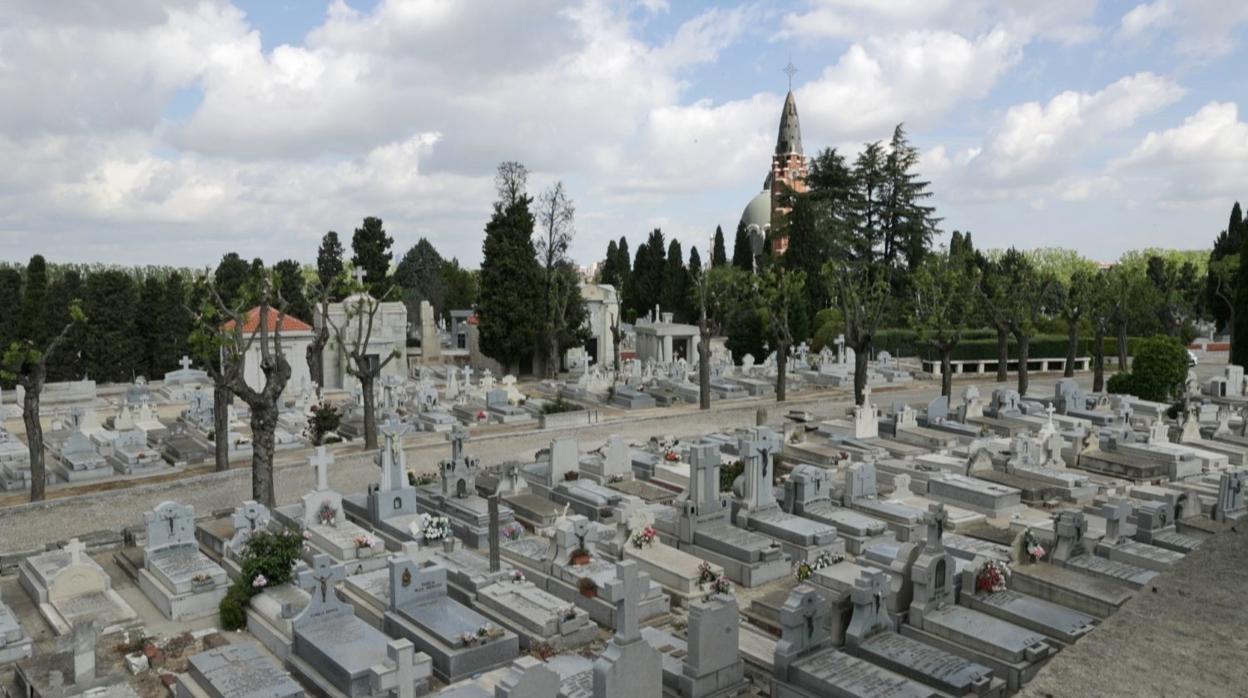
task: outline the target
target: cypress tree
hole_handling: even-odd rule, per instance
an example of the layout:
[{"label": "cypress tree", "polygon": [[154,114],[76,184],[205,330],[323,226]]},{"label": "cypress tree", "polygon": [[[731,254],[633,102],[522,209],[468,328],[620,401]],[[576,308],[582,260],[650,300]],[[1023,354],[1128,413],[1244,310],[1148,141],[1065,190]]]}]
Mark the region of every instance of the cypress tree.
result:
[{"label": "cypress tree", "polygon": [[684,265],[682,247],[678,239],[672,239],[668,247],[664,268],[661,297],[661,306],[664,311],[672,312],[677,320],[682,322],[687,319],[686,307],[688,302],[688,282],[687,271]]},{"label": "cypress tree", "polygon": [[1248,306],[1248,263],[1244,263],[1248,258],[1248,235],[1241,231],[1240,240],[1240,264],[1236,289],[1236,306],[1241,312],[1236,313],[1233,341],[1233,354],[1230,358],[1230,363],[1242,366],[1248,366],[1248,312],[1243,312]]},{"label": "cypress tree", "polygon": [[441,271],[445,261],[428,239],[422,237],[415,245],[406,252],[398,264],[393,279],[402,288],[402,296],[409,309],[409,317],[415,318],[420,301],[428,301],[436,310],[443,310],[445,305],[444,297],[445,293]]},{"label": "cypress tree", "polygon": [[[23,283],[22,274],[17,267],[0,267],[0,351],[7,351],[11,344],[18,339],[20,318],[22,314],[22,289]],[[5,381],[5,387],[9,387],[12,383]]]},{"label": "cypress tree", "polygon": [[[81,276],[77,270],[67,269],[49,285],[46,305],[47,327],[64,327],[72,321],[70,309],[73,302],[83,298],[83,284]],[[81,379],[83,375],[82,352],[86,329],[80,324],[75,324],[69,331],[63,344],[49,358],[46,365],[47,380],[55,382]]]},{"label": "cypress tree", "polygon": [[[235,252],[229,252],[223,256],[214,273],[214,286],[227,308],[235,308],[244,301],[243,294],[244,288],[251,274],[251,266]],[[92,316],[88,313],[88,322],[93,324]]]},{"label": "cypress tree", "polygon": [[[1210,256],[1210,262],[1217,262],[1228,256],[1239,254],[1245,227],[1240,202],[1236,201],[1233,206],[1227,228],[1221,232],[1215,240]],[[1234,330],[1227,327],[1231,313],[1226,301],[1218,294],[1216,278],[1211,274],[1207,276],[1206,298],[1213,318],[1219,329]]]},{"label": "cypress tree", "polygon": [[190,355],[189,337],[193,330],[194,319],[188,309],[191,305],[187,283],[180,273],[175,271],[169,274],[164,281],[162,289],[163,325],[160,329],[161,336],[157,356],[157,365],[161,374],[178,368],[181,357]]},{"label": "cypress tree", "polygon": [[302,270],[302,266],[295,260],[287,259],[278,262],[274,267],[281,293],[287,304],[287,314],[311,324],[313,313],[311,305],[305,294],[305,281]]},{"label": "cypress tree", "polygon": [[646,242],[639,246],[631,275],[636,311],[639,317],[650,312],[663,301],[663,291],[665,275],[665,244],[664,237],[660,229],[656,228],[649,235]]},{"label": "cypress tree", "polygon": [[45,306],[48,282],[46,261],[41,255],[35,254],[30,260],[26,268],[26,277],[22,297],[21,316],[18,328],[18,337],[33,342],[35,347],[43,347],[49,339],[45,311]]},{"label": "cypress tree", "polygon": [[753,252],[751,248],[746,230],[743,223],[739,223],[734,241],[734,247],[732,259],[732,265],[744,271],[753,272],[754,268]]},{"label": "cypress tree", "polygon": [[727,264],[727,257],[725,249],[725,242],[722,227],[717,225],[713,240],[712,250],[710,262],[710,267],[720,267]]},{"label": "cypress tree", "polygon": [[92,273],[87,279],[83,302],[83,309],[87,318],[84,360],[87,376],[99,382],[129,382],[135,377],[142,348],[136,340],[135,310],[138,302],[138,290],[134,279],[124,271],[109,269]]},{"label": "cypress tree", "polygon": [[618,256],[618,248],[615,240],[609,240],[605,257],[599,268],[599,282],[605,284],[614,286],[618,286],[618,272],[616,267]]},{"label": "cypress tree", "polygon": [[[695,246],[691,248],[687,266],[688,270],[688,277],[691,279],[699,277],[703,270],[701,259],[697,247]],[[690,311],[693,311],[690,306]]]},{"label": "cypress tree", "polygon": [[542,306],[542,271],[538,265],[533,239],[534,217],[530,210],[531,198],[519,188],[500,186],[500,200],[494,204],[494,212],[486,226],[480,277],[480,292],[477,310],[482,351],[513,371],[517,370],[521,361],[532,357],[539,341],[542,319],[538,311]]},{"label": "cypress tree", "polygon": [[134,371],[138,374],[154,380],[163,375],[158,369],[163,361],[161,356],[159,330],[164,324],[163,310],[164,300],[164,290],[162,282],[153,275],[148,275],[138,287],[138,307],[134,317],[134,323],[136,334],[135,340],[139,353],[134,362]]},{"label": "cypress tree", "polygon": [[337,233],[329,230],[323,237],[318,249],[317,262],[317,277],[319,285],[323,288],[331,288],[330,299],[335,302],[342,300],[343,296],[341,282],[345,267],[343,259],[344,250]]},{"label": "cypress tree", "polygon": [[364,283],[368,291],[376,298],[382,298],[389,290],[391,282],[388,276],[392,256],[391,247],[394,239],[387,235],[384,229],[382,219],[374,217],[366,217],[363,221],[362,227],[355,229],[352,240],[353,257],[352,262],[355,268],[364,270]]}]

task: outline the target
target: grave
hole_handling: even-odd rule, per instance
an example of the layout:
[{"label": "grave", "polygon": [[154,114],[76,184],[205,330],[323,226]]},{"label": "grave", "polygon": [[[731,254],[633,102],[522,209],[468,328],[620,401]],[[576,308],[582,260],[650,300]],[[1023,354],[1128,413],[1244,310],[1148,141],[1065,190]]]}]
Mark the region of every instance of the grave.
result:
[{"label": "grave", "polygon": [[124,549],[115,556],[121,568],[134,578],[145,595],[167,618],[177,621],[187,621],[215,615],[230,583],[225,570],[199,550],[195,535],[195,521],[192,507],[166,501],[144,515],[147,539],[140,561],[136,549]]},{"label": "grave", "polygon": [[1049,559],[1052,563],[1083,573],[1125,585],[1134,590],[1141,589],[1156,576],[1157,572],[1100,557],[1090,554],[1086,546],[1085,538],[1087,523],[1084,513],[1075,511],[1062,511],[1054,514],[1054,529],[1056,541]]},{"label": "grave", "polygon": [[[451,459],[439,462],[439,482],[417,488],[416,497],[418,506],[423,512],[447,517],[454,535],[471,548],[481,548],[488,544],[489,529],[488,508],[486,500],[477,494],[476,479],[480,467],[479,458],[464,454],[464,444],[468,438],[468,433],[463,427],[457,426],[446,436],[451,445]],[[500,507],[500,526],[509,524],[515,520],[514,512],[508,507]]]},{"label": "grave", "polygon": [[72,539],[61,549],[26,558],[19,564],[19,581],[55,635],[69,635],[75,624],[90,623],[104,635],[125,631],[140,626],[137,614],[112,588],[110,578],[103,568],[85,554],[85,546],[77,539]]},{"label": "grave", "polygon": [[17,618],[6,604],[0,599],[0,666],[5,665],[33,655],[33,640],[22,628]]},{"label": "grave", "polygon": [[1136,529],[1134,537],[1138,541],[1184,554],[1190,553],[1200,545],[1200,539],[1178,533],[1176,528],[1171,506],[1164,502],[1146,501],[1139,501],[1136,506]]},{"label": "grave", "polygon": [[903,503],[894,499],[881,499],[879,495],[876,466],[871,462],[849,464],[843,472],[845,482],[842,492],[842,499],[844,506],[885,522],[894,533],[899,541],[909,541],[912,533],[920,527],[924,512],[920,509]]},{"label": "grave", "polygon": [[430,670],[429,657],[416,651],[408,639],[393,640],[355,616],[350,606],[340,600],[334,586],[345,578],[344,567],[333,563],[329,556],[319,553],[314,559],[312,568],[300,570],[297,583],[308,595],[307,606],[290,622],[292,641],[287,663],[301,680],[316,687],[319,695],[344,695],[353,698],[411,698],[427,688]]},{"label": "grave", "polygon": [[829,607],[823,594],[811,585],[801,584],[793,590],[781,609],[781,639],[775,645],[771,691],[772,698],[823,698],[830,695],[839,698],[856,698],[864,696],[887,696],[891,698],[935,698],[939,693],[905,677],[866,661],[832,648],[827,621]]},{"label": "grave", "polygon": [[1240,471],[1235,473],[1225,472],[1220,475],[1216,502],[1213,508],[1211,518],[1218,522],[1228,523],[1242,521],[1248,514],[1248,472]]},{"label": "grave", "polygon": [[30,462],[29,449],[27,445],[2,427],[0,427],[0,490],[9,491],[29,491],[31,484]]},{"label": "grave", "polygon": [[685,639],[679,638],[667,631],[648,627],[641,630],[643,638],[660,654],[663,667],[664,694],[686,698],[725,698],[738,695],[748,687],[745,677],[745,667],[739,651],[740,618],[735,596],[719,594],[693,603],[690,607]]},{"label": "grave", "polygon": [[418,523],[417,490],[408,481],[405,456],[402,447],[402,437],[411,431],[411,427],[392,416],[378,427],[385,441],[374,460],[381,469],[381,482],[369,485],[365,494],[348,495],[343,498],[343,508],[356,522],[369,527],[385,540],[389,549],[397,549],[405,542],[413,539],[413,525]]},{"label": "grave", "polygon": [[353,573],[379,569],[385,566],[385,548],[381,541],[364,529],[346,518],[342,495],[330,488],[328,482],[328,469],[335,459],[324,446],[319,446],[309,460],[316,472],[316,484],[314,490],[303,496],[300,503],[278,508],[273,517],[293,531],[303,531],[311,549],[305,553],[305,561],[313,559],[317,553],[326,554],[337,563],[350,565]]},{"label": "grave", "polygon": [[993,676],[992,668],[896,632],[885,601],[889,591],[888,574],[880,570],[865,570],[855,581],[851,596],[853,615],[845,635],[845,652],[935,688],[952,696],[970,695],[1000,697],[1004,692],[1006,682]]},{"label": "grave", "polygon": [[880,520],[832,503],[831,474],[825,469],[809,465],[797,465],[790,471],[788,480],[783,485],[783,509],[790,513],[835,527],[848,552],[857,555],[872,540],[888,535],[886,524]]},{"label": "grave", "polygon": [[597,634],[597,627],[586,612],[575,605],[543,590],[522,574],[513,572],[511,579],[482,587],[476,599],[477,608],[489,614],[519,637],[521,649],[529,649],[545,643],[559,651],[578,647],[594,639]]},{"label": "grave", "polygon": [[1006,680],[1010,690],[1017,690],[1035,675],[1057,648],[1043,634],[957,604],[957,563],[941,541],[948,516],[941,505],[932,505],[925,516],[926,540],[910,568],[912,598],[907,623],[902,626],[901,632],[925,643],[970,658],[991,668],[994,674]]},{"label": "grave", "polygon": [[384,623],[387,634],[408,639],[420,650],[431,657],[434,675],[440,680],[451,683],[472,675],[507,664],[518,656],[519,644],[515,634],[492,623],[476,611],[449,598],[447,592],[445,568],[437,565],[423,566],[400,556],[391,556],[386,573],[389,588],[383,597],[375,589],[370,593],[353,580],[348,581],[349,587],[358,594],[367,594],[385,606]]},{"label": "grave", "polygon": [[981,559],[963,569],[961,588],[958,597],[958,603],[963,606],[1009,622],[1021,627],[1041,633],[1059,645],[1069,645],[1091,633],[1097,620],[1092,616],[1040,598],[1009,588],[999,591],[980,590],[976,588],[975,574],[985,560]]},{"label": "grave", "polygon": [[195,532],[196,538],[202,549],[215,562],[225,568],[231,578],[236,578],[241,573],[240,565],[245,547],[251,536],[258,532],[267,530],[271,519],[271,514],[268,508],[254,501],[248,500],[235,509],[228,518],[220,518],[198,523]]},{"label": "grave", "polygon": [[1101,505],[1099,514],[1105,519],[1105,534],[1093,549],[1096,555],[1112,561],[1123,563],[1144,569],[1161,572],[1183,559],[1184,554],[1175,551],[1130,539],[1120,534],[1121,530],[1131,512],[1131,505],[1125,500],[1111,500]]},{"label": "grave", "polygon": [[756,586],[789,575],[792,560],[774,539],[736,527],[730,521],[729,501],[719,494],[719,473],[721,458],[718,444],[701,442],[689,446],[692,472],[686,497],[670,518],[656,516],[656,526],[660,532],[674,540],[678,548],[723,568],[725,574],[736,583],[747,587]]},{"label": "grave", "polygon": [[639,629],[640,615],[639,604],[650,582],[641,578],[635,561],[624,561],[617,564],[609,595],[615,608],[615,634],[593,666],[594,698],[641,698],[661,695],[663,674],[660,654],[644,640]]},{"label": "grave", "polygon": [[115,471],[100,453],[92,439],[79,429],[74,429],[62,443],[56,453],[56,461],[52,464],[56,473],[64,480],[71,483],[103,479],[115,476]]},{"label": "grave", "polygon": [[227,645],[194,654],[188,660],[186,673],[177,675],[174,694],[178,698],[300,698],[305,695],[304,691],[284,669],[261,651],[254,643]]},{"label": "grave", "polygon": [[648,507],[643,506],[630,511],[623,523],[623,539],[618,545],[624,558],[636,561],[640,570],[661,585],[670,598],[673,606],[686,606],[693,601],[705,597],[708,591],[706,583],[701,577],[701,566],[707,565],[710,573],[717,577],[724,573],[722,567],[704,561],[697,557],[670,545],[657,538],[649,543],[634,541],[634,536],[648,526],[653,526],[655,521],[654,512]]},{"label": "grave", "polygon": [[732,503],[733,523],[741,528],[761,533],[779,542],[782,550],[795,561],[813,560],[823,553],[838,555],[845,551],[845,543],[838,538],[835,527],[812,519],[792,515],[783,511],[775,499],[773,457],[780,449],[780,439],[776,432],[768,428],[754,427],[738,438],[737,451],[744,465],[743,473],[733,487],[738,496]]}]

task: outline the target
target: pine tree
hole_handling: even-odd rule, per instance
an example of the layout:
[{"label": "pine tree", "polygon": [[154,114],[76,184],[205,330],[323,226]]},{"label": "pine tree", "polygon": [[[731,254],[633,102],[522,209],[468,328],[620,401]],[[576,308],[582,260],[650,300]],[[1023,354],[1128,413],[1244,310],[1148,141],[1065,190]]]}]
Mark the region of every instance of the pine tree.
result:
[{"label": "pine tree", "polygon": [[727,264],[727,257],[725,249],[725,242],[722,227],[717,225],[713,240],[711,257],[710,262],[710,267],[719,267]]},{"label": "pine tree", "polygon": [[[693,279],[699,277],[703,271],[703,267],[699,252],[696,246],[691,248],[687,265],[688,271],[688,278]],[[690,313],[692,316],[692,307],[689,307]]]},{"label": "pine tree", "polygon": [[407,305],[410,318],[415,318],[421,301],[427,301],[436,309],[440,311],[445,310],[444,292],[441,271],[445,261],[429,240],[423,237],[405,253],[396,268],[394,280],[402,290],[402,298]]},{"label": "pine tree", "polygon": [[616,268],[616,264],[618,255],[618,247],[615,240],[609,240],[605,257],[598,270],[598,281],[603,284],[618,286],[618,273]]},{"label": "pine tree", "polygon": [[[237,307],[244,302],[244,290],[252,273],[252,267],[235,252],[229,252],[223,256],[214,273],[213,283],[221,299],[227,307],[233,308]],[[88,314],[88,318],[94,317]]]},{"label": "pine tree", "polygon": [[631,260],[627,239],[621,235],[617,248],[615,267],[617,278],[616,290],[620,301],[622,313],[628,313],[631,307],[632,294],[631,287]]},{"label": "pine tree", "polygon": [[740,270],[754,272],[754,265],[753,252],[749,240],[747,232],[743,223],[739,223],[734,241],[734,247],[732,259],[732,264]]},{"label": "pine tree", "polygon": [[668,247],[667,256],[665,261],[660,304],[663,310],[672,313],[678,322],[684,322],[687,318],[686,305],[688,301],[688,282],[687,271],[684,265],[682,248],[678,239],[672,239]]},{"label": "pine tree", "polygon": [[390,290],[389,268],[392,258],[391,247],[394,239],[387,235],[384,229],[382,219],[374,217],[365,217],[361,228],[355,228],[352,240],[353,266],[364,271],[364,284],[370,294],[377,298],[383,298]]},{"label": "pine tree", "polygon": [[342,299],[341,283],[345,268],[343,258],[344,250],[337,233],[329,230],[323,238],[318,250],[317,261],[317,279],[321,288],[329,289],[329,300],[336,302]]},{"label": "pine tree", "polygon": [[307,323],[312,323],[313,311],[305,291],[305,282],[302,267],[296,260],[286,259],[275,264],[273,268],[282,297],[286,304],[286,313]]},{"label": "pine tree", "polygon": [[499,200],[494,205],[494,212],[486,226],[480,277],[480,294],[477,309],[482,351],[514,372],[522,360],[531,358],[538,347],[542,320],[542,276],[536,258],[533,236],[535,221],[530,209],[532,198],[523,192],[523,171],[518,175],[504,168],[513,163],[505,163],[500,168],[498,180]]},{"label": "pine tree", "polygon": [[[19,325],[22,312],[22,291],[23,281],[22,274],[18,268],[5,266],[0,268],[0,352],[6,351],[19,336]],[[10,381],[5,380],[3,384],[6,388],[13,386]]]},{"label": "pine tree", "polygon": [[26,266],[26,277],[23,291],[21,316],[18,329],[18,334],[20,338],[33,342],[34,346],[43,346],[49,338],[48,327],[45,315],[45,306],[48,282],[46,261],[41,255],[35,254]]},{"label": "pine tree", "polygon": [[631,276],[635,302],[635,309],[638,316],[646,315],[662,302],[666,263],[664,235],[657,227],[649,235],[646,242],[638,248]]}]

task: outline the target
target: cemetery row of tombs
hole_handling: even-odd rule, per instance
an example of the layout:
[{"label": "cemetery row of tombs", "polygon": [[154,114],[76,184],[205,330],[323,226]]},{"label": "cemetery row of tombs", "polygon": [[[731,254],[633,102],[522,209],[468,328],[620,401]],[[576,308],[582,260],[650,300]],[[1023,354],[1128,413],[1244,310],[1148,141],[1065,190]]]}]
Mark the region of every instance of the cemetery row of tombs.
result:
[{"label": "cemetery row of tombs", "polygon": [[[105,398],[92,380],[48,384],[41,401],[51,419],[45,434],[49,483],[83,483],[141,478],[214,461],[214,391],[208,375],[183,358],[182,367],[152,385],[142,379]],[[441,366],[420,368],[413,379],[389,373],[380,378],[375,392],[376,410],[390,414],[421,432],[448,432],[455,424],[487,428],[492,424],[555,428],[595,423],[601,406],[631,411],[699,401],[696,370],[680,358],[670,362],[625,360],[619,373],[583,362],[572,379],[544,381],[532,387],[533,396],[521,391],[514,376],[495,377],[487,368],[478,375],[469,367]],[[773,394],[777,368],[774,354],[757,366],[748,354],[740,367],[726,351],[716,350],[711,366],[711,399],[734,400]],[[0,490],[29,491],[31,478],[28,446],[19,434],[21,394],[5,403],[0,395]],[[793,390],[852,385],[853,351],[810,353],[800,346],[794,353],[787,378]],[[308,447],[313,439],[308,422],[319,399],[317,386],[305,380],[286,389],[275,433],[275,448],[280,452]],[[351,390],[325,391],[324,399],[337,405],[341,414],[339,427],[322,437],[326,443],[362,438],[364,430],[363,394],[357,383]],[[246,406],[236,401],[228,406],[228,458],[233,461],[249,459],[252,441]],[[870,385],[911,382],[911,375],[886,355],[871,363]]]},{"label": "cemetery row of tombs", "polygon": [[[25,695],[63,695],[105,687],[111,695],[135,695],[134,682],[157,675],[180,696],[410,696],[428,693],[455,697],[720,696],[1001,696],[1021,688],[1055,655],[1086,637],[1156,577],[1248,511],[1243,376],[1231,366],[1223,389],[1172,421],[1165,406],[1124,396],[1086,396],[1072,380],[1059,381],[1051,396],[1022,396],[1003,387],[986,400],[969,387],[955,406],[934,399],[921,414],[905,403],[884,411],[867,402],[834,419],[631,443],[617,436],[597,445],[559,437],[532,458],[483,469],[459,426],[448,431],[449,453],[431,483],[411,485],[402,441],[414,428],[391,414],[382,424],[376,481],[360,492],[338,493],[329,486],[333,455],[322,447],[310,459],[316,484],[295,503],[272,511],[247,501],[225,516],[197,518],[190,507],[167,501],[144,515],[124,548],[94,548],[75,538],[19,562],[19,594],[0,609],[0,663],[10,663]],[[163,639],[144,636],[145,618],[210,627],[231,582],[252,588],[244,633],[224,635],[208,630]],[[302,546],[290,582],[277,584],[249,571],[250,545],[263,533],[286,532]],[[32,651],[32,634],[61,637],[48,651]]]}]

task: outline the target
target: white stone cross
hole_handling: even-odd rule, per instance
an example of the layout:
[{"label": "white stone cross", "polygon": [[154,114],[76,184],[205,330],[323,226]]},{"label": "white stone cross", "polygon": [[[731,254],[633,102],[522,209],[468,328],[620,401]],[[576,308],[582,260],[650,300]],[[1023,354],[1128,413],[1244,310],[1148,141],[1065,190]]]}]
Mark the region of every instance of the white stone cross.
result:
[{"label": "white stone cross", "polygon": [[180,360],[179,363],[183,371],[189,370],[192,363],[191,359],[187,356],[183,355]]},{"label": "white stone cross", "polygon": [[616,563],[617,578],[615,582],[617,594],[613,596],[616,609],[616,636],[619,641],[627,643],[639,638],[639,614],[638,607],[641,597],[641,583],[638,577],[637,562],[630,560]]},{"label": "white stone cross", "polygon": [[1048,423],[1050,427],[1053,425],[1053,415],[1056,410],[1052,404],[1049,404],[1045,410],[1047,414],[1048,419]]},{"label": "white stone cross", "polygon": [[353,272],[353,276],[355,277],[356,281],[361,287],[364,286],[364,278],[366,274],[365,270],[359,267],[356,267]]},{"label": "white stone cross", "polygon": [[64,546],[64,550],[70,554],[70,564],[75,565],[80,563],[82,554],[85,551],[86,547],[78,538],[73,538]]},{"label": "white stone cross", "polygon": [[329,489],[328,484],[328,466],[334,462],[333,456],[329,454],[325,446],[317,446],[315,454],[309,460],[310,464],[316,469],[317,479],[317,491],[325,491]]}]

